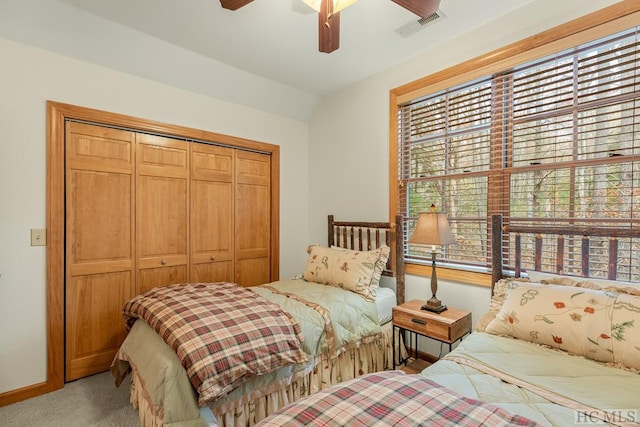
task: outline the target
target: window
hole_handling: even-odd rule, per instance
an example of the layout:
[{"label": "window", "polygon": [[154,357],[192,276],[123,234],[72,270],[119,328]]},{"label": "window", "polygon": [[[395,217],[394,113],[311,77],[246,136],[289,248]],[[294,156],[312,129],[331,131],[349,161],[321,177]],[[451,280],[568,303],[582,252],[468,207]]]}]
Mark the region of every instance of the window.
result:
[{"label": "window", "polygon": [[[419,212],[427,210],[432,203],[447,214],[458,244],[444,248],[442,263],[459,268],[487,271],[490,260],[490,216],[499,212],[512,224],[580,225],[594,227],[620,226],[637,227],[640,223],[640,44],[639,27],[613,35],[441,90],[397,104],[398,209],[407,219],[407,234],[411,233]],[[619,260],[618,277],[627,280],[640,280],[640,251],[637,242],[622,238],[619,244],[627,250],[626,260]],[[428,261],[431,255],[412,245],[405,248],[408,261]],[[590,265],[592,271],[606,273],[607,263],[595,250]],[[551,249],[544,255],[543,266],[546,271],[554,271],[555,255]],[[577,254],[573,263],[565,264],[566,274],[580,274],[580,258]],[[570,250],[578,253],[581,245],[577,241]],[[532,260],[523,259],[523,266],[531,266]]]},{"label": "window", "polygon": [[[458,87],[445,90],[408,104],[401,109],[399,118],[401,137],[401,174],[405,191],[400,206],[401,212],[410,220],[408,228],[412,231],[419,212],[428,210],[432,203],[439,209],[448,212],[451,226],[459,244],[448,248],[446,258],[450,261],[486,265],[487,218],[489,174],[491,167],[490,155],[491,145],[492,103],[492,80],[487,78]],[[422,254],[412,247],[407,256],[421,258]]]}]

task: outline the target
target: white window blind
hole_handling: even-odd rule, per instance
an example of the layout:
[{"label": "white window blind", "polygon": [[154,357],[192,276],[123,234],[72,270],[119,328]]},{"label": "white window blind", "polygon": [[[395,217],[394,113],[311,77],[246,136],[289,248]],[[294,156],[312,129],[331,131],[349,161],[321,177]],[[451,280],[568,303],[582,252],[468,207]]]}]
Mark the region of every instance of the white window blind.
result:
[{"label": "white window blind", "polygon": [[[500,212],[510,224],[584,225],[596,227],[619,226],[637,227],[640,223],[640,57],[640,45],[637,28],[629,30],[411,101],[398,107],[398,176],[400,187],[398,209],[407,219],[407,237],[412,233],[419,212],[428,210],[431,203],[447,214],[458,244],[444,248],[443,262],[463,268],[470,266],[488,268],[490,260],[490,215]],[[629,254],[627,258],[618,261],[618,278],[640,280],[640,245],[630,239],[620,239],[620,247]],[[580,244],[569,242],[569,251],[576,259],[565,266],[569,274],[580,271]],[[598,255],[598,244],[596,240],[590,263],[591,272],[606,271],[606,259]],[[431,255],[419,247],[406,246],[407,260],[428,261]],[[555,255],[552,249],[544,253],[543,265],[548,272],[553,270]],[[504,249],[509,261],[512,249],[507,245]]]}]

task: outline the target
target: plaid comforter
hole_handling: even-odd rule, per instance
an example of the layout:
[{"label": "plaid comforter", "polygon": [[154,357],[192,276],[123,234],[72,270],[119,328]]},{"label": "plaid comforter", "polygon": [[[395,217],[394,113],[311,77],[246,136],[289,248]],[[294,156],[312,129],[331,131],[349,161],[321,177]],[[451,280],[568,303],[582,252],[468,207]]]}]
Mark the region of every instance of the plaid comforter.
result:
[{"label": "plaid comforter", "polygon": [[287,365],[307,362],[307,357],[299,345],[303,339],[298,322],[279,306],[250,290],[230,283],[202,284],[204,283],[166,286],[155,288],[130,300],[122,312],[129,327],[139,318],[147,322],[176,352],[192,384],[199,394],[199,405],[203,406],[227,394],[249,377],[268,373]]},{"label": "plaid comforter", "polygon": [[261,427],[302,426],[347,426],[351,427],[396,426],[528,426],[538,426],[538,424],[523,417],[511,414],[505,410],[493,405],[463,397],[421,375],[407,375],[400,371],[387,371],[363,376],[326,389],[292,404],[284,408],[257,424]]}]

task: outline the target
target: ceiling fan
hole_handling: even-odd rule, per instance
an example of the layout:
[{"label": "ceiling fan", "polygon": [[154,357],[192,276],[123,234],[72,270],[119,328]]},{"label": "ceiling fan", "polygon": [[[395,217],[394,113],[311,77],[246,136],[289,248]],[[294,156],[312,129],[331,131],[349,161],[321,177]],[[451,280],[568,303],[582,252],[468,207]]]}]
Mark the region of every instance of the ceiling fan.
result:
[{"label": "ceiling fan", "polygon": [[[319,34],[319,52],[330,53],[339,48],[340,23],[340,11],[358,0],[302,0],[318,12]],[[416,14],[422,18],[427,18],[438,10],[439,6],[441,0],[390,0],[393,2]],[[252,2],[254,0],[220,0],[222,7],[231,10],[236,10]]]}]

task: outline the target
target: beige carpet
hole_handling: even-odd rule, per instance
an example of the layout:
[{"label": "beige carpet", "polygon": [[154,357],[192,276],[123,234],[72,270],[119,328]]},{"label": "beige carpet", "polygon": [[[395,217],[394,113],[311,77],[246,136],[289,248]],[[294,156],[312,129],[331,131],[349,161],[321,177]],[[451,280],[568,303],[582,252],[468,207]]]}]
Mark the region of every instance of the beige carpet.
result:
[{"label": "beige carpet", "polygon": [[139,426],[139,420],[137,412],[129,402],[129,389],[130,383],[128,379],[119,387],[115,387],[111,374],[106,372],[65,384],[63,389],[0,408],[0,425],[4,427],[85,427],[89,426],[112,427],[130,427]]}]

